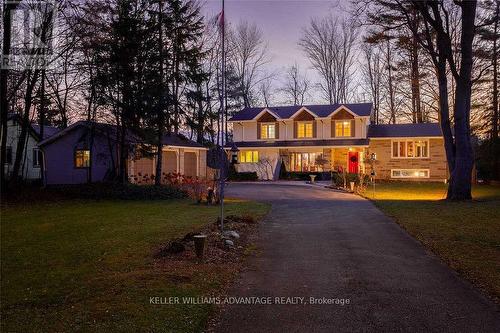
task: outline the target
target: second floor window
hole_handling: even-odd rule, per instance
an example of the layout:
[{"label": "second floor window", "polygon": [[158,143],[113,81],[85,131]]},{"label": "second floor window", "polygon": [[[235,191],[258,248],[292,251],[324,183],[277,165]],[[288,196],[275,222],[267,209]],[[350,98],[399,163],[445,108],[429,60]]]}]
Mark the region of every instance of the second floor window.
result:
[{"label": "second floor window", "polygon": [[273,123],[265,123],[261,124],[261,139],[274,139],[276,138],[275,129],[275,124]]},{"label": "second floor window", "polygon": [[313,136],[313,123],[311,122],[301,122],[297,123],[297,137],[300,138],[312,138]]},{"label": "second floor window", "polygon": [[90,150],[80,149],[79,150],[75,150],[74,160],[74,164],[75,168],[86,168],[90,167]]},{"label": "second floor window", "polygon": [[335,124],[335,136],[338,137],[350,137],[351,135],[351,121],[336,121]]}]

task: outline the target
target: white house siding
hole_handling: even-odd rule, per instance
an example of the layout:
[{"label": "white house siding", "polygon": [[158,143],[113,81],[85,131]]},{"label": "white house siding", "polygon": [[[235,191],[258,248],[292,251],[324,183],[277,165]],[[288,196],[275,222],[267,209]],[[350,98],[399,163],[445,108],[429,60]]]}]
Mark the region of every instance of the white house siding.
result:
[{"label": "white house siding", "polygon": [[[40,171],[41,171],[39,167],[33,167],[33,149],[37,147],[37,142],[30,132],[28,131],[27,141],[25,150],[23,155],[20,173],[23,179],[32,181],[40,179]],[[14,120],[9,120],[8,123],[7,138],[7,142],[6,146],[11,147],[12,151],[12,164],[6,164],[4,167],[6,171],[9,176],[11,175],[14,164],[16,158],[18,138],[20,134],[21,130],[21,126]]]},{"label": "white house siding", "polygon": [[[236,142],[258,141],[257,136],[257,121],[254,121],[233,122],[233,140]],[[312,139],[337,139],[331,136],[331,118],[326,118],[324,119],[316,119],[317,127],[317,137]],[[288,140],[298,140],[293,137],[293,128],[294,124],[293,120],[279,120],[279,138],[275,141]],[[352,138],[366,138],[367,132],[367,127],[369,123],[369,119],[357,117],[355,120],[355,136]],[[263,141],[268,141],[264,139]]]}]

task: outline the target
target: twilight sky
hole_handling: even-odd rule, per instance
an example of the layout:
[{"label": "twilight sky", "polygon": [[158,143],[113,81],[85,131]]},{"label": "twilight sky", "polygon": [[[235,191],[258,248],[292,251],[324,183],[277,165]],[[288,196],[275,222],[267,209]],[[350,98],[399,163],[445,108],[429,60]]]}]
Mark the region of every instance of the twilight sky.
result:
[{"label": "twilight sky", "polygon": [[[297,43],[301,35],[301,29],[309,23],[311,17],[321,17],[330,14],[341,16],[342,2],[347,3],[347,0],[328,1],[306,0],[299,1],[281,0],[225,0],[225,15],[226,21],[235,24],[241,20],[257,24],[262,31],[268,43],[271,60],[269,66],[270,70],[280,72],[284,68],[297,62],[302,71],[307,69],[307,75],[312,81],[316,81],[316,75],[310,68],[310,64]],[[204,8],[207,17],[212,17],[221,11],[221,0],[206,0]]]}]

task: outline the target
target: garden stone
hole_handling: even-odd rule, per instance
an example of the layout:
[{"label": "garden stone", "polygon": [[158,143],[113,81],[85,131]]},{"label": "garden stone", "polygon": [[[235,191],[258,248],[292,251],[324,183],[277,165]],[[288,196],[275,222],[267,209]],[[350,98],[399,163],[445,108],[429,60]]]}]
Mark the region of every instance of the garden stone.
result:
[{"label": "garden stone", "polygon": [[224,239],[224,245],[229,248],[230,248],[234,247],[234,243],[233,241],[228,239]]},{"label": "garden stone", "polygon": [[240,238],[240,235],[235,231],[233,231],[229,230],[231,231],[226,231],[224,232],[224,236],[231,238],[238,239]]}]

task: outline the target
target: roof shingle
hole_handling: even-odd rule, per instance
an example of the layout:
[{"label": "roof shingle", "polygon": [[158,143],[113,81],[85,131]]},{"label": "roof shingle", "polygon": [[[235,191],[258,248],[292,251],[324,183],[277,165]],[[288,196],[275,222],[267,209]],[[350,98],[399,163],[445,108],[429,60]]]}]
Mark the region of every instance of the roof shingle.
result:
[{"label": "roof shingle", "polygon": [[[318,116],[322,118],[328,116],[337,109],[342,106],[344,106],[359,116],[370,116],[372,108],[372,103],[358,103],[354,104],[343,104],[321,105],[308,105],[288,106],[268,107],[268,109],[277,115],[282,119],[288,119],[301,108],[304,107]],[[235,114],[230,120],[231,121],[251,120],[261,112],[266,107],[253,107],[249,108],[245,108]]]},{"label": "roof shingle", "polygon": [[442,132],[439,123],[423,123],[415,124],[397,124],[369,125],[368,132],[368,138],[402,137],[442,137]]}]

